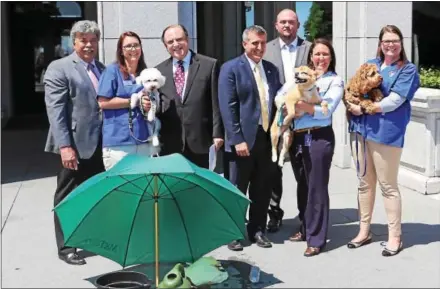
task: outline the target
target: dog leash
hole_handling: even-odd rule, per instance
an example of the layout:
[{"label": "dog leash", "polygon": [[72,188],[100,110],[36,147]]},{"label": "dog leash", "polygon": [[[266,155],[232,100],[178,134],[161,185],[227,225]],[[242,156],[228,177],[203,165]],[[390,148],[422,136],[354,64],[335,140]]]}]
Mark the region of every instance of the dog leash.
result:
[{"label": "dog leash", "polygon": [[363,138],[363,150],[364,166],[364,170],[362,175],[360,177],[360,167],[359,156],[358,143],[359,145],[358,133],[356,132],[355,140],[356,158],[356,165],[357,175],[359,179],[365,176],[367,167],[366,147],[366,137],[367,135],[365,127],[365,117],[363,117],[364,128],[365,132],[362,136]]},{"label": "dog leash", "polygon": [[[137,138],[134,134],[133,127],[133,111],[131,107],[131,105],[130,104],[128,110],[128,115],[129,119],[128,120],[129,124],[129,128],[130,134],[135,140],[140,142],[142,143],[146,143],[149,141],[148,138],[145,140],[141,140]],[[140,111],[144,118],[146,118],[146,116],[141,103],[141,105],[139,107]],[[141,102],[141,100],[139,101]],[[149,96],[150,98],[150,95]]]}]

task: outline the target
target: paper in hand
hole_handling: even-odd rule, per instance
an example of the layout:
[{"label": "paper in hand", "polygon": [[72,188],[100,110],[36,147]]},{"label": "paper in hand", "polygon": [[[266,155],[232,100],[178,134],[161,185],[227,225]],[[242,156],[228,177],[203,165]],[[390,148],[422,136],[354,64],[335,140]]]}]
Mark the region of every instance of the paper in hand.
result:
[{"label": "paper in hand", "polygon": [[209,170],[214,171],[214,168],[215,170],[217,159],[216,161],[217,155],[216,149],[214,143],[209,149]]}]

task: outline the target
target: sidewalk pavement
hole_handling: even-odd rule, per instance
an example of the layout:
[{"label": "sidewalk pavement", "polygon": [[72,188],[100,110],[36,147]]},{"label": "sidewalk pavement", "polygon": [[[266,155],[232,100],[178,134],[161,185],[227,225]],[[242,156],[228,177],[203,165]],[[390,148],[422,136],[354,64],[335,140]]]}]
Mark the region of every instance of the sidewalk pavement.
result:
[{"label": "sidewalk pavement", "polygon": [[[284,166],[284,194],[281,205],[286,212],[283,226],[280,232],[268,235],[275,244],[272,249],[263,249],[254,245],[247,247],[241,252],[231,252],[224,246],[209,254],[225,263],[232,278],[218,288],[249,288],[248,276],[251,264],[261,267],[261,283],[252,286],[257,288],[330,287],[407,287],[440,288],[440,195],[425,196],[401,187],[403,201],[403,234],[404,250],[396,256],[387,259],[381,256],[381,241],[387,241],[386,216],[379,187],[374,210],[372,230],[375,242],[367,246],[354,250],[347,249],[346,244],[357,232],[357,202],[356,189],[357,179],[355,170],[332,167],[330,182],[330,226],[326,251],[312,258],[304,257],[305,244],[288,242],[288,238],[297,225],[296,184],[289,162]],[[2,279],[2,287],[15,288],[94,288],[93,280],[99,275],[121,269],[120,265],[99,256],[88,256],[86,266],[71,266],[59,260],[56,253],[52,208],[59,160],[57,156],[43,152],[46,131],[2,131],[2,208]]]}]

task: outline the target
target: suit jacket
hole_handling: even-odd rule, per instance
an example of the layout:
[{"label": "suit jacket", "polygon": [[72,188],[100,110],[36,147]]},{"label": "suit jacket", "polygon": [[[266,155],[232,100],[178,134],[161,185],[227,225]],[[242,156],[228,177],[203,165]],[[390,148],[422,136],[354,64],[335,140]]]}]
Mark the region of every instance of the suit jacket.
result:
[{"label": "suit jacket", "polygon": [[[81,60],[75,52],[68,56],[54,61],[50,63],[44,76],[45,94],[45,102],[50,126],[45,149],[46,152],[59,153],[59,148],[65,146],[70,146],[77,150],[78,158],[85,159],[89,159],[93,154],[97,148],[101,133],[102,125],[102,120],[97,100],[97,94]],[[95,60],[96,67],[101,72],[106,68],[103,64]]]},{"label": "suit jacket", "polygon": [[155,67],[167,78],[165,84],[160,90],[160,109],[157,115],[162,123],[160,135],[163,145],[161,154],[164,155],[172,153],[182,153],[187,145],[192,152],[199,154],[209,154],[209,148],[213,143],[213,138],[224,138],[224,131],[219,109],[217,92],[218,74],[219,69],[217,60],[191,51],[192,55],[191,57],[183,100],[177,95],[174,79],[172,58],[171,57]]},{"label": "suit jacket", "polygon": [[[282,60],[280,42],[279,37],[278,37],[268,43],[266,48],[266,52],[264,56],[264,59],[273,63],[278,68],[280,76],[280,80],[283,85],[285,82],[284,68]],[[296,56],[295,67],[298,67],[303,65],[307,65],[308,61],[308,56],[311,44],[309,41],[303,39],[298,37]]]},{"label": "suit jacket", "polygon": [[[225,63],[221,68],[219,79],[219,100],[221,113],[226,132],[225,150],[231,153],[231,147],[243,142],[247,143],[250,151],[254,144],[259,124],[261,113],[261,109],[257,85],[249,62],[244,54]],[[272,123],[276,110],[274,99],[277,92],[281,87],[278,71],[275,65],[268,61],[262,60],[269,87],[269,117],[270,123]]]}]

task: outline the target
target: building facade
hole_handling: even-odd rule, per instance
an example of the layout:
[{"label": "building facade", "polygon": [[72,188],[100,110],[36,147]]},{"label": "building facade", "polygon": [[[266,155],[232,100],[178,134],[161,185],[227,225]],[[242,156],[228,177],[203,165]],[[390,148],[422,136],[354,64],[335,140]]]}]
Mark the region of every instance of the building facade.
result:
[{"label": "building facade", "polygon": [[[185,25],[189,32],[191,49],[216,58],[223,62],[242,53],[241,33],[249,22],[248,11],[253,9],[252,22],[267,28],[269,40],[277,36],[274,27],[275,15],[283,8],[297,9],[297,3],[293,2],[88,2],[51,2],[8,3],[2,2],[1,20],[2,36],[2,121],[18,115],[44,113],[44,94],[41,83],[45,65],[57,57],[62,57],[70,52],[68,30],[75,21],[82,19],[96,20],[100,26],[102,34],[98,58],[107,65],[115,60],[116,44],[121,33],[128,30],[138,33],[142,40],[147,66],[152,67],[166,59],[168,55],[160,38],[163,29],[170,24],[179,23]],[[375,57],[380,28],[387,24],[394,24],[400,28],[404,37],[404,46],[409,58],[416,62],[424,60],[426,52],[417,46],[426,36],[426,28],[414,33],[413,16],[422,19],[433,16],[438,22],[440,9],[436,2],[380,2],[317,2],[332,19],[330,32],[336,53],[337,73],[347,80],[352,76],[357,68],[368,59]],[[422,193],[440,193],[440,91],[420,89],[413,103],[413,111],[406,138],[399,179],[401,184]],[[339,167],[348,168],[353,167],[344,107],[341,103],[333,117],[333,125],[336,136],[336,149],[333,163]],[[35,20],[30,28],[22,23],[30,14]],[[33,31],[38,35],[30,39],[23,37]],[[33,67],[33,73],[24,73],[23,67]],[[420,13],[414,14],[414,5]]]}]

